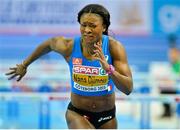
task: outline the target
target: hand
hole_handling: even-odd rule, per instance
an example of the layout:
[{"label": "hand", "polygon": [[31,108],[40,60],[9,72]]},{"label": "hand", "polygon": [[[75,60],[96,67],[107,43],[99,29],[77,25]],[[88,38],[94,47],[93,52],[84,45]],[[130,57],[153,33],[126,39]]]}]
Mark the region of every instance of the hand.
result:
[{"label": "hand", "polygon": [[95,50],[94,49],[95,54],[93,55],[94,59],[99,60],[101,65],[103,66],[101,67],[105,70],[108,70],[109,69],[109,65],[108,62],[107,62],[102,50],[101,44],[102,43],[98,42],[94,44]]},{"label": "hand", "polygon": [[10,68],[9,67],[10,71],[7,73],[5,74],[11,77],[8,78],[8,80],[14,79],[12,78],[18,77],[17,80],[18,81],[20,81],[24,75],[25,75],[27,71],[26,72],[27,68],[27,67],[22,64],[17,64],[16,67]]}]

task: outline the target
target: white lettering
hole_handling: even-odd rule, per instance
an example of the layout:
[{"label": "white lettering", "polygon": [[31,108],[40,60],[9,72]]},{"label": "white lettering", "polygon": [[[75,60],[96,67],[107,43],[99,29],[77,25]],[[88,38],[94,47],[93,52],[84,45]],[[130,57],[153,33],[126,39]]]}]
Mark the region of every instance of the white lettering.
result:
[{"label": "white lettering", "polygon": [[97,121],[99,122],[113,118],[111,117],[113,116],[109,116],[107,117],[102,117]]},{"label": "white lettering", "polygon": [[83,66],[73,66],[73,71],[74,73],[87,74],[99,75],[99,68],[97,67]]},{"label": "white lettering", "polygon": [[86,87],[88,86],[83,86],[75,82],[74,83],[74,88],[75,88],[81,91],[88,92],[93,92],[104,91],[108,89],[108,86],[106,85],[98,86]]}]

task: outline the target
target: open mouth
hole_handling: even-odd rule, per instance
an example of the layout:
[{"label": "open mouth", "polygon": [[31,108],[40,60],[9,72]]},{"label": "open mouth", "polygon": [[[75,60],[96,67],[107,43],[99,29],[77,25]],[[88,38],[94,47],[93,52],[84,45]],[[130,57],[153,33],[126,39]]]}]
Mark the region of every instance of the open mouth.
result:
[{"label": "open mouth", "polygon": [[94,41],[94,37],[89,35],[84,35],[83,38],[87,43],[89,43],[93,41]]},{"label": "open mouth", "polygon": [[94,37],[90,35],[84,35],[84,38],[87,39],[92,39]]},{"label": "open mouth", "polygon": [[85,42],[90,44],[95,43],[98,41],[96,36],[90,35],[82,35],[84,40],[85,40]]}]

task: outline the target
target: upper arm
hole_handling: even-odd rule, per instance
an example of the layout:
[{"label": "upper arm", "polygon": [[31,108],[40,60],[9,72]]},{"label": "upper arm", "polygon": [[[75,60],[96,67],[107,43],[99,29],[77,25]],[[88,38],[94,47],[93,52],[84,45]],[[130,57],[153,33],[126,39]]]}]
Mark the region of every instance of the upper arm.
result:
[{"label": "upper arm", "polygon": [[70,39],[62,37],[55,37],[51,39],[52,41],[50,45],[51,49],[52,50],[59,53],[65,57],[66,57],[70,56],[72,51],[73,45],[73,39]]},{"label": "upper arm", "polygon": [[110,53],[112,57],[113,61],[113,66],[115,67],[116,71],[120,72],[119,73],[128,77],[132,77],[132,76],[129,65],[128,66],[128,62],[126,52],[122,44],[119,42],[111,38],[110,39]]}]

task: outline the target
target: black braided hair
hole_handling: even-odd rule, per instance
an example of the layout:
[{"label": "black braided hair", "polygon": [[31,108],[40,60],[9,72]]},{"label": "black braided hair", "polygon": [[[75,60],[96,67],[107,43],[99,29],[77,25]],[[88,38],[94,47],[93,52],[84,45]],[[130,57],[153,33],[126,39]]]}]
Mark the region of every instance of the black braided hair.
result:
[{"label": "black braided hair", "polygon": [[104,35],[108,35],[108,30],[110,23],[110,16],[109,12],[106,8],[101,5],[97,4],[89,4],[84,7],[84,8],[79,11],[78,16],[78,21],[80,24],[80,19],[83,14],[86,13],[94,13],[100,15],[103,19],[103,23],[106,27],[106,29],[103,33]]}]

